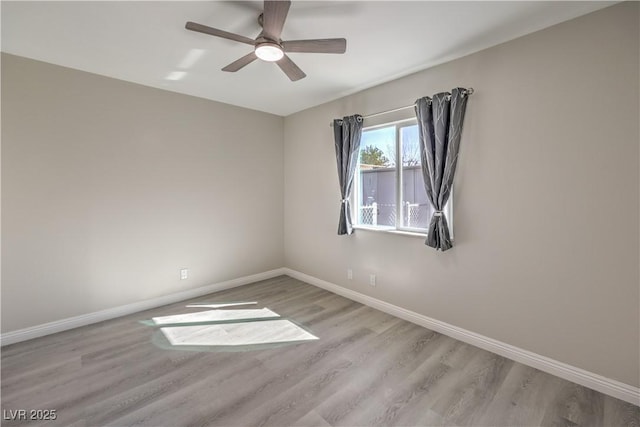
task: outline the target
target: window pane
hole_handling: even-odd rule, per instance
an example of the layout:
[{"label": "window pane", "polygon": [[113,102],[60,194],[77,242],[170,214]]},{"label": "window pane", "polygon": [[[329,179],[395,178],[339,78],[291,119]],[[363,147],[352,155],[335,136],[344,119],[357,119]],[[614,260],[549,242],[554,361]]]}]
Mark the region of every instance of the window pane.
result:
[{"label": "window pane", "polygon": [[418,130],[417,124],[400,128],[400,149],[402,169],[402,217],[401,226],[407,228],[417,228],[426,229],[429,223],[432,210],[425,190],[420,158]]},{"label": "window pane", "polygon": [[390,126],[364,131],[362,135],[358,169],[359,181],[357,204],[357,223],[361,225],[376,226],[387,228],[396,226],[396,198],[395,135],[395,126]]}]

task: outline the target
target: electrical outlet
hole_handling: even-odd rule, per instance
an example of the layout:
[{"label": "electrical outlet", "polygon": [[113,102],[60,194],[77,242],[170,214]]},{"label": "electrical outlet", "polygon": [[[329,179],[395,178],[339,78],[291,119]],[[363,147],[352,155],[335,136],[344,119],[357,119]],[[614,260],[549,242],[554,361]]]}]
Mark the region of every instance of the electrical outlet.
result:
[{"label": "electrical outlet", "polygon": [[188,277],[188,269],[185,268],[180,270],[180,280],[186,280]]},{"label": "electrical outlet", "polygon": [[350,267],[347,271],[347,276],[348,280],[353,280],[353,272],[351,268]]},{"label": "electrical outlet", "polygon": [[369,279],[369,284],[374,287],[376,286],[376,275],[374,274],[370,274]]}]

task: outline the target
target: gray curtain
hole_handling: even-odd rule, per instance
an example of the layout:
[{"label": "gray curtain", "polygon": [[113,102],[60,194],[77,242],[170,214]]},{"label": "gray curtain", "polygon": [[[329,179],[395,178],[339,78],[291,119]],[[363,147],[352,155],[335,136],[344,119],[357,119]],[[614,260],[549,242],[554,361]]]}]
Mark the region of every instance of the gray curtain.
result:
[{"label": "gray curtain", "polygon": [[464,117],[468,98],[467,90],[463,88],[457,88],[448,93],[438,93],[431,98],[425,97],[417,100],[415,107],[419,130],[421,161],[422,169],[427,196],[435,211],[429,225],[426,245],[444,251],[449,250],[452,246],[448,224],[443,209],[450,195],[457,162]]},{"label": "gray curtain", "polygon": [[341,198],[341,202],[340,215],[338,229],[338,235],[352,234],[353,230],[349,198],[351,193],[357,163],[362,132],[362,117],[359,115],[354,115],[334,120],[333,124],[336,156]]}]

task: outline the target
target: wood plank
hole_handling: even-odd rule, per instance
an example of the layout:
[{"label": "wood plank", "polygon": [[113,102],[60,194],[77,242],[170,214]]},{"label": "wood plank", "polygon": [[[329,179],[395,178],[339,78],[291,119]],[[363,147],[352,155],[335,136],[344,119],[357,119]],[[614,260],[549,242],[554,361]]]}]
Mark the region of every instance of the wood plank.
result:
[{"label": "wood plank", "polygon": [[[375,426],[414,425],[640,426],[640,408],[509,360],[288,277],[279,277],[9,346],[2,349],[1,409],[57,409],[58,419],[51,422],[35,422],[28,425],[92,426],[99,425],[226,425]],[[154,317],[196,312],[202,309],[184,307],[191,302],[257,301],[255,310],[265,307],[310,330],[320,340],[292,345],[235,352],[188,351],[158,346],[151,337],[159,329],[139,323]],[[3,426],[26,425],[16,420],[3,420]]]}]

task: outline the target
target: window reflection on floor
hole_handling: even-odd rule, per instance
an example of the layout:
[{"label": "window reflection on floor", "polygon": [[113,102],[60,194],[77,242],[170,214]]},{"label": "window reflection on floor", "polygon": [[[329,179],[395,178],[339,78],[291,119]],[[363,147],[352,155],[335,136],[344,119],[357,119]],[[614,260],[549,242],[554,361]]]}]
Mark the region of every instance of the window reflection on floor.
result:
[{"label": "window reflection on floor", "polygon": [[[156,317],[142,323],[151,326],[162,326],[153,333],[152,341],[161,348],[194,351],[245,351],[270,348],[320,339],[302,326],[291,320],[281,318],[280,315],[265,307],[260,309],[245,309],[211,310]],[[253,302],[245,303],[236,302],[232,303],[205,303],[191,304],[187,306],[192,308],[213,307],[224,307],[257,303]]]}]

